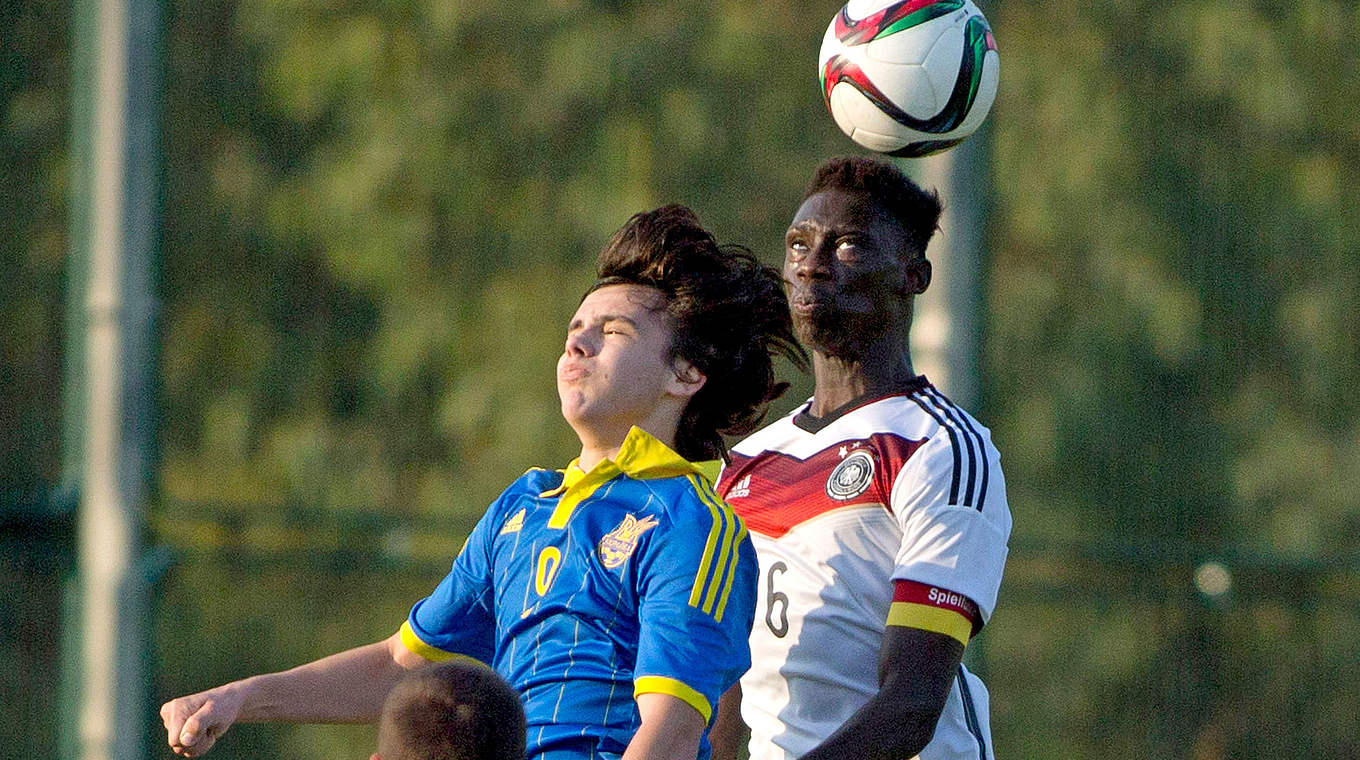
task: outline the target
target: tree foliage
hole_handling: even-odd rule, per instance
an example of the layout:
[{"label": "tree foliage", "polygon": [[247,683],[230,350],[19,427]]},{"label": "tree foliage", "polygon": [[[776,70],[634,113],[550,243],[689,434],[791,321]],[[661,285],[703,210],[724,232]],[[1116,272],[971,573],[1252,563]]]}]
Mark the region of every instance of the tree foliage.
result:
[{"label": "tree foliage", "polygon": [[62,328],[61,275],[65,244],[64,227],[65,153],[68,68],[63,55],[68,43],[65,12],[57,3],[29,4],[3,3],[0,7],[0,262],[4,272],[0,284],[0,499],[27,499],[47,481],[56,480],[59,459],[60,355]]},{"label": "tree foliage", "polygon": [[[222,483],[261,502],[299,499],[343,506],[415,511],[478,510],[516,473],[531,465],[561,465],[571,456],[573,436],[556,415],[551,369],[565,321],[590,278],[594,251],[632,212],[673,199],[688,202],[726,238],[774,249],[785,216],[815,158],[837,146],[806,70],[817,40],[803,39],[797,67],[747,68],[746,58],[776,59],[789,42],[769,21],[796,8],[741,9],[698,4],[603,6],[568,2],[526,7],[418,2],[330,6],[269,0],[184,6],[172,27],[167,124],[169,167],[166,224],[166,487],[185,499],[216,499]],[[816,130],[795,123],[800,111]]]}]

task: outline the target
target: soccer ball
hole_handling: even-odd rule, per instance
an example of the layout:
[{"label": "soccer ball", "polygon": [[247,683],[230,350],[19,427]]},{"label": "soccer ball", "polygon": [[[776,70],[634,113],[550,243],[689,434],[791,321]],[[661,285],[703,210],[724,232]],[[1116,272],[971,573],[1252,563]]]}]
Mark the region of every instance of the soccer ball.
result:
[{"label": "soccer ball", "polygon": [[849,0],[833,19],[825,34],[819,56],[819,72],[825,103],[839,127],[855,142],[872,150],[896,156],[917,157],[951,148],[976,130],[984,120],[995,98],[999,72],[999,58],[995,41],[985,17],[971,0]]}]

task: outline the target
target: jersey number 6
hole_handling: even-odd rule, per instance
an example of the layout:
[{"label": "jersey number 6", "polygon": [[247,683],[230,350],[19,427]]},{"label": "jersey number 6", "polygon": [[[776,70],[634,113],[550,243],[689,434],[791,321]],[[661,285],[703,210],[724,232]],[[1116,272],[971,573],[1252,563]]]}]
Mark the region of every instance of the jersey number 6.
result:
[{"label": "jersey number 6", "polygon": [[[788,609],[789,601],[786,594],[774,590],[774,583],[776,571],[781,574],[787,570],[785,563],[777,561],[771,565],[766,580],[767,591],[766,595],[767,609],[765,616],[765,621],[768,628],[777,637],[782,638],[788,633]],[[777,619],[775,611],[777,603],[779,609]]]}]

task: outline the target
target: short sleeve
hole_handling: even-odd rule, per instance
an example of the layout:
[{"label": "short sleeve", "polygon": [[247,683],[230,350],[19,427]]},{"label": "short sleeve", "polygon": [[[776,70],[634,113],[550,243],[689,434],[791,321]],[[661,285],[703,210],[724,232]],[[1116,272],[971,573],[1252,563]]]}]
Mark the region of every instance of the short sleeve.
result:
[{"label": "short sleeve", "polygon": [[638,568],[639,610],[639,640],[634,693],[667,693],[688,702],[709,721],[719,698],[750,666],[748,638],[754,614],[754,601],[758,570],[754,550],[743,522],[716,496],[706,482],[701,481],[701,498],[690,497],[671,511],[671,519],[663,523],[665,530],[653,530]]},{"label": "short sleeve", "polygon": [[430,595],[415,604],[401,630],[402,643],[412,651],[428,660],[441,661],[457,655],[467,656],[491,664],[494,653],[494,610],[491,567],[491,540],[500,526],[501,500],[497,500],[476,525],[448,574]]},{"label": "short sleeve", "polygon": [[1011,524],[999,456],[985,428],[978,427],[979,433],[952,437],[944,431],[924,443],[904,464],[891,489],[891,508],[903,534],[892,579],[926,584],[964,595],[976,603],[984,621],[989,618],[995,605],[1008,550],[1007,545]]}]

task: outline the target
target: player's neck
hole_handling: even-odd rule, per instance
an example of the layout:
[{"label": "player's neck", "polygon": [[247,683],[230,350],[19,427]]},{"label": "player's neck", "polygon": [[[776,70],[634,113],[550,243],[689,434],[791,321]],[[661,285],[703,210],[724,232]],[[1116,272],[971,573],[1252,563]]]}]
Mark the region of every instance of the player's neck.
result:
[{"label": "player's neck", "polygon": [[915,378],[909,352],[905,348],[895,351],[883,346],[883,351],[871,350],[852,358],[832,356],[818,352],[813,352],[814,394],[808,413],[815,417],[821,417],[859,398],[880,393],[888,393]]},{"label": "player's neck", "polygon": [[577,465],[584,471],[588,472],[605,459],[616,460],[631,428],[635,426],[646,432],[674,451],[675,445],[675,436],[679,421],[667,415],[653,415],[660,418],[650,418],[629,423],[622,423],[603,425],[597,428],[584,428],[576,425],[576,431],[582,446]]},{"label": "player's neck", "polygon": [[578,465],[582,470],[588,472],[605,459],[616,459],[621,448],[621,441],[615,446],[598,445],[584,445],[579,456]]}]

